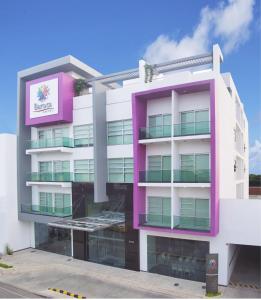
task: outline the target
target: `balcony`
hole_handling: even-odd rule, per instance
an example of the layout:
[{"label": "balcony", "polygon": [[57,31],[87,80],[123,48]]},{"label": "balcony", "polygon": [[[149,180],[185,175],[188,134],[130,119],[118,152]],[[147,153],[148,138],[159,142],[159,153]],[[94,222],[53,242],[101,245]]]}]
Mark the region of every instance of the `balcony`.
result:
[{"label": "balcony", "polygon": [[72,207],[54,207],[37,205],[25,204],[21,204],[21,212],[23,213],[27,213],[41,215],[59,217],[68,217],[72,215]]},{"label": "balcony", "polygon": [[210,170],[208,169],[203,169],[194,171],[180,170],[174,170],[174,174],[173,175],[174,179],[174,183],[209,183],[210,181]]},{"label": "balcony", "polygon": [[73,138],[63,137],[61,138],[48,139],[38,140],[32,140],[28,142],[28,144],[27,148],[30,149],[37,149],[46,148],[63,147],[67,147],[71,148],[74,147]]},{"label": "balcony", "polygon": [[36,182],[72,182],[73,180],[73,173],[67,172],[57,172],[53,173],[49,172],[47,173],[43,173],[33,172],[28,175],[28,177],[27,181]]},{"label": "balcony", "polygon": [[145,214],[140,214],[139,217],[139,225],[142,226],[162,227],[165,228],[171,228],[171,216],[169,215],[163,215]]},{"label": "balcony", "polygon": [[139,139],[153,139],[162,138],[171,137],[171,125],[163,125],[159,126],[151,127],[146,127],[140,128],[139,133]]},{"label": "balcony", "polygon": [[181,136],[200,135],[206,134],[210,134],[210,122],[208,121],[203,121],[201,122],[195,122],[187,123],[175,124],[174,127],[174,136],[176,137]]},{"label": "balcony", "polygon": [[171,170],[150,170],[148,171],[140,171],[139,174],[139,182],[146,183],[154,183],[152,182],[159,183],[170,183],[171,181]]},{"label": "balcony", "polygon": [[208,218],[191,217],[181,216],[174,216],[174,228],[177,229],[187,230],[204,231],[209,231],[210,229],[210,219]]}]

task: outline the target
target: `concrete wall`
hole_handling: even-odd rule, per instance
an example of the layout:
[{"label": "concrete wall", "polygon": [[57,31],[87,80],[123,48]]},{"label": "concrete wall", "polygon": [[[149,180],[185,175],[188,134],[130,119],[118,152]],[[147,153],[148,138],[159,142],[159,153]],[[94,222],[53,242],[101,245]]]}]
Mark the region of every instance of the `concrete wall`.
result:
[{"label": "concrete wall", "polygon": [[17,166],[16,143],[16,136],[9,134],[0,134],[0,234],[0,253],[3,253],[6,245],[8,244],[14,251],[32,246],[32,242],[31,237],[33,225],[31,222],[24,222],[18,220],[17,191]]}]

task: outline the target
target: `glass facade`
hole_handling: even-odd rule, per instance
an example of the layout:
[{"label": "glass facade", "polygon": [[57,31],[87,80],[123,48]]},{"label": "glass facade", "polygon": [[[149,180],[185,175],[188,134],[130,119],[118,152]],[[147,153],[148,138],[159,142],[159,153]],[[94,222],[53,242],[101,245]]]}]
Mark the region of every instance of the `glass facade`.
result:
[{"label": "glass facade", "polygon": [[85,124],[87,125],[74,126],[74,147],[78,147],[93,146],[93,124]]},{"label": "glass facade", "polygon": [[95,262],[108,265],[120,267],[125,267],[125,236],[124,232],[120,232],[121,228],[118,226],[114,226],[107,229],[98,231],[93,233],[89,233],[87,243],[88,243],[88,247],[89,261]]},{"label": "glass facade", "polygon": [[132,129],[132,120],[130,119],[128,120],[124,120],[109,122],[107,124],[107,144],[109,145],[128,144],[132,144],[133,140]]},{"label": "glass facade", "polygon": [[93,182],[94,180],[94,160],[92,159],[87,159],[85,160],[75,160],[74,163],[74,181],[77,182]]},{"label": "glass facade", "polygon": [[205,270],[206,256],[209,252],[209,243],[204,241],[197,241],[178,239],[174,239],[162,237],[148,236],[147,242],[148,256],[148,272],[156,273],[169,276],[202,282],[205,282]]},{"label": "glass facade", "polygon": [[57,228],[51,227],[46,224],[39,223],[35,223],[35,248],[38,249],[46,251],[64,255],[71,256],[72,252],[71,251],[71,231],[67,229]]},{"label": "glass facade", "polygon": [[118,183],[122,182],[131,183],[133,182],[133,158],[116,158],[112,159],[108,159],[108,182]]}]

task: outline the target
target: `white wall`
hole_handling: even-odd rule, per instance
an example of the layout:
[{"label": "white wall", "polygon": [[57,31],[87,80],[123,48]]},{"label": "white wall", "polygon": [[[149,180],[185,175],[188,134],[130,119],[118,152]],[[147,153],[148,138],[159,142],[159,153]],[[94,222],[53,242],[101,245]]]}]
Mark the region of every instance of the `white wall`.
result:
[{"label": "white wall", "polygon": [[17,172],[16,139],[16,135],[6,134],[0,134],[0,252],[3,253],[7,243],[14,251],[33,246],[32,234],[33,230],[33,223],[18,221],[17,192]]}]

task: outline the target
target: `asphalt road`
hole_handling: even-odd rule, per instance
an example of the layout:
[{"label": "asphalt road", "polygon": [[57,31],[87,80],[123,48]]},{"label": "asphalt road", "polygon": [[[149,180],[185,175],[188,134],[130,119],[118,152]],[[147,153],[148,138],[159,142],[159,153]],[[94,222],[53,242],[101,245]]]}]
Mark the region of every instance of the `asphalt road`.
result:
[{"label": "asphalt road", "polygon": [[15,298],[44,298],[42,297],[37,295],[26,291],[22,289],[14,287],[14,286],[4,283],[0,282],[0,298],[6,298],[10,299]]}]

